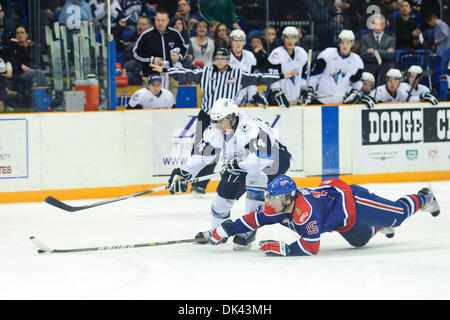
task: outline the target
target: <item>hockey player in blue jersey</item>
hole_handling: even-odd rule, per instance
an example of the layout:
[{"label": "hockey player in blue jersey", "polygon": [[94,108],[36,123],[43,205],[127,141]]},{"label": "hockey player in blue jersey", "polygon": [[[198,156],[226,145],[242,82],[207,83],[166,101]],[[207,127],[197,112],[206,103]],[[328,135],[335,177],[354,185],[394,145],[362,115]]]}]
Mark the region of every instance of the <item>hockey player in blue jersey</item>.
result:
[{"label": "hockey player in blue jersey", "polygon": [[210,243],[214,245],[224,243],[226,238],[241,233],[257,229],[265,225],[279,223],[295,231],[299,236],[298,240],[290,244],[273,240],[266,240],[259,243],[261,251],[270,256],[291,256],[316,255],[319,251],[321,234],[325,232],[338,231],[351,246],[362,247],[382,228],[390,228],[397,227],[402,224],[404,220],[420,210],[430,212],[434,217],[440,214],[439,205],[432,191],[427,188],[423,188],[416,194],[406,195],[394,201],[383,198],[358,185],[349,185],[341,180],[334,178],[324,180],[319,187],[312,189],[298,188],[293,180],[285,175],[280,175],[269,183],[266,194],[266,202],[256,210],[243,216],[236,221],[228,220],[216,227],[211,234]]}]

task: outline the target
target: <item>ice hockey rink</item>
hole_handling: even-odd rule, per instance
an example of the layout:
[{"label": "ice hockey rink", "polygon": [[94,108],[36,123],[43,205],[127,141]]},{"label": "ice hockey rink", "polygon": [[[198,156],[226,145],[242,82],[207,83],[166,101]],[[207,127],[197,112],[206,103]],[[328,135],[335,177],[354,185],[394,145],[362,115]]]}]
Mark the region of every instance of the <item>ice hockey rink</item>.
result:
[{"label": "ice hockey rink", "polygon": [[[313,257],[267,257],[258,250],[257,241],[271,239],[293,242],[296,238],[292,231],[279,225],[267,226],[259,230],[252,249],[244,252],[233,252],[231,241],[222,246],[198,245],[191,243],[97,252],[50,254],[39,254],[28,238],[34,235],[49,247],[60,249],[140,243],[191,238],[198,232],[209,228],[209,209],[213,193],[196,199],[191,194],[171,196],[149,196],[134,198],[81,211],[70,213],[43,203],[0,204],[0,299],[73,299],[77,300],[112,299],[192,300],[213,299],[275,300],[344,299],[450,299],[450,181],[431,182],[441,207],[441,214],[436,219],[426,212],[419,212],[398,228],[392,240],[379,233],[364,248],[353,248],[336,232],[322,235],[320,253]],[[373,192],[394,200],[404,194],[415,193],[426,184],[416,183],[372,184],[363,185]],[[232,210],[233,221],[243,213],[245,203],[243,197]],[[72,205],[80,205],[95,202],[95,200],[66,201]]]}]

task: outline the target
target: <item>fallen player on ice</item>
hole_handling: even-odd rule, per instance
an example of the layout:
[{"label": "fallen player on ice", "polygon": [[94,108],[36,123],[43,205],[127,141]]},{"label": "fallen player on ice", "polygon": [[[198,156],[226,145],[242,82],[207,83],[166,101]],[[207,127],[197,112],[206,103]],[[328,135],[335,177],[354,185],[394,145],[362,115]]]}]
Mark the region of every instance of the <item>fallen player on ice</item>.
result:
[{"label": "fallen player on ice", "polygon": [[298,240],[290,244],[279,241],[271,240],[260,241],[259,246],[261,251],[270,256],[292,256],[315,255],[319,252],[320,242],[320,235],[325,232],[338,231],[353,247],[362,247],[380,230],[387,235],[393,235],[393,228],[400,226],[404,220],[414,215],[417,211],[422,210],[430,213],[435,217],[439,215],[440,211],[439,205],[432,191],[428,188],[423,188],[416,194],[406,195],[395,201],[388,200],[372,193],[359,185],[348,185],[344,182],[335,178],[326,179],[316,189],[298,188],[293,180],[285,175],[281,175],[270,182],[267,189],[265,204],[258,207],[258,209],[234,221],[228,219],[213,230],[209,242],[214,245],[225,243],[227,238],[237,234],[253,231],[265,225],[279,223],[295,231],[299,236]]}]

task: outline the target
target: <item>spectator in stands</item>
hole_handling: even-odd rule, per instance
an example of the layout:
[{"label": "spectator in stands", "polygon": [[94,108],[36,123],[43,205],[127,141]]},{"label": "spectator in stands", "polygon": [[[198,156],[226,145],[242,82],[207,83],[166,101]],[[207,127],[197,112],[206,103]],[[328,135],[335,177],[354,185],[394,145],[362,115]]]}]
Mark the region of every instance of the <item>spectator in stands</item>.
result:
[{"label": "spectator in stands", "polygon": [[277,39],[276,38],[277,33],[275,28],[270,26],[264,29],[264,37],[263,35],[264,41],[264,49],[266,50],[267,54],[269,54],[276,48],[283,45],[281,41]]},{"label": "spectator in stands", "polygon": [[182,36],[186,44],[189,44],[190,39],[188,31],[185,24],[184,23],[183,19],[179,17],[175,17],[177,18],[172,19],[172,24],[170,24],[170,26],[178,31]]},{"label": "spectator in stands", "polygon": [[55,18],[55,15],[61,10],[64,5],[65,1],[63,0],[45,0],[40,2],[41,9],[44,11],[43,23],[46,25],[49,25],[53,23]]},{"label": "spectator in stands", "polygon": [[76,33],[80,30],[83,21],[94,21],[91,11],[91,9],[87,3],[83,0],[67,0],[61,11],[59,15],[59,24],[65,26],[68,31],[72,31]]},{"label": "spectator in stands", "polygon": [[[214,40],[214,36],[217,26],[221,23],[215,20],[213,20],[208,23],[207,21],[208,26],[209,24],[208,30],[209,28],[209,32],[208,36],[212,39]],[[191,24],[192,26],[192,23]]]},{"label": "spectator in stands", "polygon": [[213,38],[215,45],[216,48],[221,47],[229,47],[229,30],[226,24],[222,23],[219,23],[216,28],[214,33]]},{"label": "spectator in stands", "polygon": [[234,5],[233,0],[199,0],[198,3],[199,12],[191,17],[191,21],[195,24],[202,20],[206,20],[208,22],[215,20],[225,24],[231,29],[241,29],[239,25]]},{"label": "spectator in stands", "polygon": [[173,26],[174,24],[174,20],[177,19],[181,19],[184,29],[188,31],[189,38],[191,34],[191,27],[189,23],[190,13],[190,6],[188,1],[186,0],[178,0],[177,3],[177,10],[171,20],[169,24]]},{"label": "spectator in stands", "polygon": [[170,91],[162,88],[162,79],[159,74],[155,73],[148,77],[148,84],[143,88],[135,92],[130,99],[126,109],[143,109],[166,108],[174,108],[176,103],[174,97]]},{"label": "spectator in stands", "polygon": [[[386,21],[384,16],[380,14],[375,14],[372,19],[370,26],[373,31],[362,36],[360,46],[360,55],[364,62],[364,70],[378,76],[377,84],[384,84],[386,80],[386,74],[388,70],[392,68],[395,63],[396,56],[395,47],[395,38],[389,35],[384,31],[386,27]],[[378,52],[382,60],[381,66],[379,66],[375,57],[374,51]]]},{"label": "spectator in stands", "polygon": [[[385,16],[386,10],[385,6],[382,0],[352,0],[351,5],[349,9],[350,23],[350,28],[357,32],[366,29],[370,29],[370,20],[371,16],[375,13],[379,13]],[[378,12],[372,8],[379,8]],[[369,8],[372,6],[378,6],[376,7]]]},{"label": "spectator in stands", "polygon": [[0,55],[4,50],[5,52],[8,43],[10,39],[14,37],[14,30],[15,26],[13,22],[5,16],[5,9],[1,3],[0,6]]},{"label": "spectator in stands", "polygon": [[19,103],[21,107],[29,107],[31,104],[31,87],[38,86],[45,86],[46,82],[44,73],[42,70],[34,68],[32,61],[32,49],[34,45],[33,41],[29,39],[29,32],[27,27],[20,25],[15,29],[16,37],[10,40],[7,51],[6,62],[10,62],[13,69],[12,76],[15,90],[22,93],[22,94],[18,96],[20,99]]},{"label": "spectator in stands", "polygon": [[173,25],[172,27],[179,32],[182,36],[185,42],[188,47],[186,58],[182,61],[179,61],[177,67],[192,68],[194,67],[192,66],[193,60],[193,51],[189,36],[188,31],[189,30],[185,29],[185,25],[182,18],[176,17],[173,21]]},{"label": "spectator in stands", "polygon": [[102,1],[98,0],[85,0],[91,9],[91,13],[97,24],[106,26],[107,24],[107,17],[106,6],[103,0]]},{"label": "spectator in stands", "polygon": [[193,57],[194,61],[198,61],[202,63],[204,67],[208,67],[212,65],[213,61],[213,55],[215,47],[214,41],[211,38],[207,37],[208,25],[206,21],[201,21],[197,23],[196,28],[195,36],[191,38],[192,50]]},{"label": "spectator in stands", "polygon": [[[172,28],[168,27],[169,21],[168,10],[158,8],[155,17],[155,27],[142,34],[142,36],[137,40],[133,50],[134,58],[141,63],[143,68],[142,71],[144,77],[148,77],[150,74],[155,73],[152,69],[149,64],[154,64],[165,67],[172,67],[176,62],[184,60],[186,56],[188,47],[180,33]],[[169,82],[167,77],[163,77],[163,87],[167,89],[169,88]]]},{"label": "spectator in stands", "polygon": [[430,14],[434,14],[439,17],[440,15],[440,5],[439,0],[422,0],[420,4],[420,10],[422,18],[422,24],[421,29],[424,34],[427,29],[434,28],[428,24],[426,20],[426,19]]},{"label": "spectator in stands", "polygon": [[396,42],[397,49],[403,49],[414,50],[419,49],[422,45],[419,39],[421,32],[417,27],[410,17],[410,14],[412,10],[409,1],[403,1],[400,3],[399,10],[400,16],[396,18],[395,23],[395,33],[397,44]]},{"label": "spectator in stands", "polygon": [[127,29],[134,33],[135,27],[139,16],[144,15],[151,17],[155,15],[155,11],[153,7],[145,3],[148,1],[142,0],[119,0],[119,6],[115,8],[118,14],[117,20],[121,20],[125,16],[127,25]]},{"label": "spectator in stands", "polygon": [[142,84],[142,77],[140,76],[142,69],[142,64],[136,61],[133,56],[133,48],[137,39],[141,36],[143,32],[151,28],[152,24],[150,18],[147,16],[140,16],[137,21],[136,27],[136,31],[129,35],[123,35],[125,30],[126,24],[126,18],[119,19],[117,26],[113,30],[113,34],[116,44],[116,50],[124,53],[124,67],[127,71],[128,76],[130,85],[137,85]]},{"label": "spectator in stands", "polygon": [[13,95],[17,95],[17,92],[9,90],[8,87],[8,83],[10,78],[12,78],[12,67],[11,63],[4,60],[3,57],[4,57],[2,53],[0,53],[0,112],[1,112],[5,109],[5,105],[7,104],[8,97]]},{"label": "spectator in stands", "polygon": [[434,28],[434,36],[435,40],[433,46],[437,53],[450,48],[450,30],[448,25],[436,16],[436,14],[431,14],[426,17],[427,24]]},{"label": "spectator in stands", "polygon": [[256,33],[251,36],[249,47],[255,56],[257,61],[255,72],[264,72],[266,69],[267,65],[267,61],[268,55],[266,50],[264,48],[262,35]]}]

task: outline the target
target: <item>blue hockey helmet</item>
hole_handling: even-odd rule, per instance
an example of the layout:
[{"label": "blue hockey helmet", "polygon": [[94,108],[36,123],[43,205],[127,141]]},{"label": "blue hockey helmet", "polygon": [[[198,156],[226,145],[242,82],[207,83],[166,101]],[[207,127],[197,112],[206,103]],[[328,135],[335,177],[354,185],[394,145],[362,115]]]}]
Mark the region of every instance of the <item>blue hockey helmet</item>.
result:
[{"label": "blue hockey helmet", "polygon": [[284,205],[285,201],[288,199],[294,199],[296,196],[296,192],[297,188],[296,184],[293,179],[285,175],[280,175],[270,182],[268,185],[266,193],[266,198],[279,198]]}]

